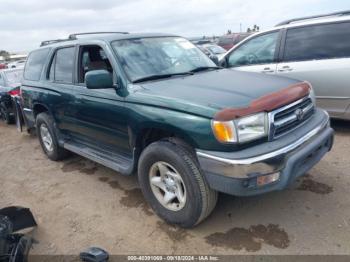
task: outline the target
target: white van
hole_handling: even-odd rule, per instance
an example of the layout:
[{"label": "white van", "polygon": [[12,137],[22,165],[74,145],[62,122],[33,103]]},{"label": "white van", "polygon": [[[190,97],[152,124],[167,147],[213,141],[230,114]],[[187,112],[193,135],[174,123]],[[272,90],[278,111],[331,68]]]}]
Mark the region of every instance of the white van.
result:
[{"label": "white van", "polygon": [[317,99],[318,106],[328,111],[332,118],[350,119],[350,11],[340,12],[322,15],[289,20],[281,23],[269,30],[257,33],[247,38],[227,52],[225,56],[220,60],[220,64],[226,67],[231,67],[238,70],[280,75],[301,80],[305,80],[311,83],[314,89]]}]

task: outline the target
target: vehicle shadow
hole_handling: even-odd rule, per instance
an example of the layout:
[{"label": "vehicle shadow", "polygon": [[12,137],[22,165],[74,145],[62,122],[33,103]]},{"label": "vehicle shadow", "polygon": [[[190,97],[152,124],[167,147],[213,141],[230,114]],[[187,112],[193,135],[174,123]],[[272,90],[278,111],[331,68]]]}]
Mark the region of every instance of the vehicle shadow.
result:
[{"label": "vehicle shadow", "polygon": [[335,131],[337,133],[349,133],[350,131],[350,121],[343,120],[337,119],[331,119],[331,126]]}]

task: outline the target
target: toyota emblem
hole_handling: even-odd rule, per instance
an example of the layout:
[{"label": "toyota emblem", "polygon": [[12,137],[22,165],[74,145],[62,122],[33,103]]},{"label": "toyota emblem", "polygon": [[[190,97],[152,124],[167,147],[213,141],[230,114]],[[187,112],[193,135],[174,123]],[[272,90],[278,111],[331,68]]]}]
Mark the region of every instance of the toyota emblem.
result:
[{"label": "toyota emblem", "polygon": [[295,114],[298,120],[301,121],[303,119],[304,115],[304,111],[303,110],[299,108],[300,109],[295,110]]}]

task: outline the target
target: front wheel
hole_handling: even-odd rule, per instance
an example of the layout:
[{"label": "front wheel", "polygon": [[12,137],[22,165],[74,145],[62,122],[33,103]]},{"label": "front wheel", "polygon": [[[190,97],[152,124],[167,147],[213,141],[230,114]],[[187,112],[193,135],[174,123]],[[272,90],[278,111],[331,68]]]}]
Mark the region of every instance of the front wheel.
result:
[{"label": "front wheel", "polygon": [[143,151],[140,157],[138,169],[139,182],[143,193],[147,201],[155,212],[159,216],[167,222],[172,224],[176,224],[182,227],[192,227],[204,220],[213,210],[217,201],[217,191],[210,189],[202,174],[198,164],[193,154],[187,147],[167,141],[160,141],[151,144]]}]

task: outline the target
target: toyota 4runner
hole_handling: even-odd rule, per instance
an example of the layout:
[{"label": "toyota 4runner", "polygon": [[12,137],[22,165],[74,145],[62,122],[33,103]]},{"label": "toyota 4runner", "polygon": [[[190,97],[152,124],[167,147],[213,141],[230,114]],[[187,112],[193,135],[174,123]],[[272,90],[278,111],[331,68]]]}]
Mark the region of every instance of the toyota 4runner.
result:
[{"label": "toyota 4runner", "polygon": [[241,196],[250,196],[283,189],[314,166],[332,148],[333,132],[329,125],[329,118],[326,112],[315,107],[315,100],[312,88],[309,83],[281,77],[218,68],[205,54],[184,38],[163,34],[94,33],[90,35],[72,34],[67,40],[45,41],[40,48],[30,53],[25,68],[21,96],[23,109],[29,129],[36,128],[39,140],[45,154],[52,160],[61,160],[71,151],[110,168],[124,175],[138,174],[139,183],[146,200],[155,212],[166,221],[184,227],[190,227],[199,223],[209,215],[216,205],[218,192]]}]

